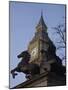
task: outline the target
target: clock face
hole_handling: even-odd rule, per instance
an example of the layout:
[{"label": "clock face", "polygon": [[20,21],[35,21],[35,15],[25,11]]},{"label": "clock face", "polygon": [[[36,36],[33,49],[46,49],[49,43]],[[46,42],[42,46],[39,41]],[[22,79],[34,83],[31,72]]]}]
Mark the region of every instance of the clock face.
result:
[{"label": "clock face", "polygon": [[36,47],[32,50],[31,54],[31,58],[37,57],[36,56],[38,52],[38,48]]}]

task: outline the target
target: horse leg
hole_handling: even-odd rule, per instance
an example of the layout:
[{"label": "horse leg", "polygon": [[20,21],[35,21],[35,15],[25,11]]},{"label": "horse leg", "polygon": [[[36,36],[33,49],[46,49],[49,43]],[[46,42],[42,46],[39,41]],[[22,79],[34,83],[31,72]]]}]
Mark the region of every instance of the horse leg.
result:
[{"label": "horse leg", "polygon": [[18,74],[14,72],[18,70],[17,69],[16,67],[15,69],[11,70],[12,77],[15,78],[15,76]]}]

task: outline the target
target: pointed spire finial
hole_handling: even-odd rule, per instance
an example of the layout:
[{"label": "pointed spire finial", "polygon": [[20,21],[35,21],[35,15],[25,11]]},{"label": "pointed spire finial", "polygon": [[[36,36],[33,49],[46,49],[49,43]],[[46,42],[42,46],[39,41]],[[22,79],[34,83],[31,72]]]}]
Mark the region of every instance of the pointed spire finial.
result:
[{"label": "pointed spire finial", "polygon": [[43,17],[43,10],[41,10],[41,17]]},{"label": "pointed spire finial", "polygon": [[46,29],[47,27],[44,21],[43,16],[43,10],[41,10],[41,15],[38,25],[37,23],[37,27],[42,26],[44,26]]}]

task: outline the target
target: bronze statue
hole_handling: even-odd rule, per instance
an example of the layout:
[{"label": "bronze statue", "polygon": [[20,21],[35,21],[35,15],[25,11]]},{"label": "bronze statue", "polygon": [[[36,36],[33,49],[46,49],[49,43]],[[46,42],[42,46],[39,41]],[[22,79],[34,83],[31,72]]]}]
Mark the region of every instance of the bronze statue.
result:
[{"label": "bronze statue", "polygon": [[[16,57],[21,58],[21,60],[17,66],[17,67],[12,70],[11,69],[11,73],[14,79],[17,74],[16,72],[21,72],[25,74],[26,76],[26,78],[30,79],[36,75],[39,75],[40,73],[40,66],[38,66],[38,65],[33,63],[29,63],[30,57],[31,57],[29,53],[27,52],[29,51],[24,51]],[[51,64],[51,68],[50,71],[53,72],[54,72],[59,75],[64,76],[65,71],[66,73],[66,69],[63,65],[62,67],[61,59],[59,57],[55,55],[54,58],[55,56],[56,62]],[[45,70],[45,69],[44,68],[44,70]]]},{"label": "bronze statue", "polygon": [[30,53],[29,55],[28,51],[24,51],[16,57],[21,58],[21,62],[19,62],[19,63],[16,68],[15,67],[12,71],[11,69],[11,73],[14,79],[17,74],[16,72],[24,72],[22,73],[26,74],[26,78],[28,78],[28,79],[32,77],[37,74],[40,74],[40,67],[36,64],[31,64],[29,63],[30,57]]}]

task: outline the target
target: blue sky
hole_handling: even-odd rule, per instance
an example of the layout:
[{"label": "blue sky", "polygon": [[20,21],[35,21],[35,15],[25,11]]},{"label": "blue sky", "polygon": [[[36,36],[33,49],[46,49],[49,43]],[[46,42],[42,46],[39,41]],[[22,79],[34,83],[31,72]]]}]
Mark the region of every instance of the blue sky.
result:
[{"label": "blue sky", "polygon": [[[43,12],[43,17],[46,24],[48,28],[48,32],[49,36],[54,43],[56,42],[57,38],[54,34],[53,32],[55,31],[51,28],[57,25],[58,23],[62,22],[62,17],[65,17],[65,7],[64,5],[52,4],[46,4],[30,3],[26,3],[14,2],[10,2],[10,6],[9,10],[10,8],[9,14],[10,12],[10,70],[16,67],[19,61],[20,63],[20,61],[17,57],[18,54],[23,51],[27,49],[29,42],[32,38],[33,37],[36,30],[35,28],[37,24],[39,21],[41,14],[41,9]],[[12,87],[16,85],[21,83],[26,80],[25,77],[26,76],[22,73],[19,73],[18,76],[17,75],[15,79],[12,78],[11,73],[10,76],[10,87]],[[61,57],[60,52],[58,55]]]}]

